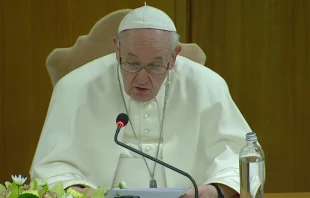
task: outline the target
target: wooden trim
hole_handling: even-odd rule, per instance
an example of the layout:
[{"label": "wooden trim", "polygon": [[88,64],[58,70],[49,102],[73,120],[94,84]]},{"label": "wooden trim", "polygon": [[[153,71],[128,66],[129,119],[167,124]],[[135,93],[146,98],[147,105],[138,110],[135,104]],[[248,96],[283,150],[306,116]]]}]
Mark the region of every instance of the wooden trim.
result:
[{"label": "wooden trim", "polygon": [[175,0],[175,17],[174,15],[175,20],[175,24],[178,30],[178,32],[180,36],[180,41],[186,43],[190,42],[190,0]]},{"label": "wooden trim", "polygon": [[0,148],[0,160],[5,163],[1,163],[0,170],[0,181],[1,183],[5,182],[2,179],[4,178],[5,164],[6,164],[4,156],[5,149],[4,138],[5,138],[4,131],[4,121],[3,123],[4,117],[4,112],[3,114],[4,108],[3,109],[4,103],[4,46],[4,5],[3,1],[0,1],[0,49],[0,143],[1,147]]}]

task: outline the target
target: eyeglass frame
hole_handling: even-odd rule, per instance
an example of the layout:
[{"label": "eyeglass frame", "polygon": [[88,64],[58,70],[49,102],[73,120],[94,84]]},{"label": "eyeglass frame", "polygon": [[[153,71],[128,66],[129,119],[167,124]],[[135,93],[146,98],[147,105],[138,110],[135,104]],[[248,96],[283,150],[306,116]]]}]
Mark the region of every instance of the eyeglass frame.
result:
[{"label": "eyeglass frame", "polygon": [[[122,69],[127,72],[134,73],[138,73],[141,69],[145,68],[149,73],[156,75],[161,75],[163,74],[169,69],[170,61],[167,63],[167,66],[155,65],[146,65],[137,63],[123,62],[122,61],[121,56],[120,58],[120,64]],[[139,70],[138,68],[137,71],[129,71],[123,68],[123,64],[128,64],[132,65],[133,64],[139,66]],[[154,66],[158,67],[165,68],[165,71],[161,73],[154,73],[149,70],[149,68],[150,66]]]},{"label": "eyeglass frame", "polygon": [[[119,44],[119,60],[120,58],[119,63],[120,65],[123,70],[130,73],[138,73],[141,69],[145,68],[150,74],[159,75],[161,75],[165,73],[169,68],[170,63],[171,59],[171,58],[170,56],[169,63],[168,61],[166,68],[165,66],[157,65],[147,65],[135,63],[126,62],[122,62],[121,54],[120,45],[120,41]],[[122,66],[124,63],[133,64],[139,65],[141,67],[136,71],[131,71],[125,70]],[[165,68],[165,71],[163,73],[157,74],[150,72],[148,68],[150,66],[154,66],[161,67]]]}]

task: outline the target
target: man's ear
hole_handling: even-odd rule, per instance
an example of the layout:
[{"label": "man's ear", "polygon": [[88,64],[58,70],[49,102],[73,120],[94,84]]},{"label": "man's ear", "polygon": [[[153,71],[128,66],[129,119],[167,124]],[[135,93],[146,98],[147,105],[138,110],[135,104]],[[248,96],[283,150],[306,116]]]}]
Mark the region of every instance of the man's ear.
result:
[{"label": "man's ear", "polygon": [[116,49],[117,48],[118,50],[118,39],[115,37],[113,37],[113,43]]},{"label": "man's ear", "polygon": [[115,36],[113,39],[113,43],[115,47],[116,57],[117,61],[121,60],[120,59],[119,50],[119,41]]},{"label": "man's ear", "polygon": [[178,54],[181,52],[182,48],[180,44],[178,44],[175,49],[174,53],[173,53],[169,68],[170,69],[174,68],[176,59]]}]

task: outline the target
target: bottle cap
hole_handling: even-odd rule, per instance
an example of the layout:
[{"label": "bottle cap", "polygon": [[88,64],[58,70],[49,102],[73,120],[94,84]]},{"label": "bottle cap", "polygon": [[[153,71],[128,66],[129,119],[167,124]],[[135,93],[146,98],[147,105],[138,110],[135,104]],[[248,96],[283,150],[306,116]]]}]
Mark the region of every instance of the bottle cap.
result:
[{"label": "bottle cap", "polygon": [[256,141],[257,139],[256,133],[254,132],[250,132],[246,134],[246,141]]}]

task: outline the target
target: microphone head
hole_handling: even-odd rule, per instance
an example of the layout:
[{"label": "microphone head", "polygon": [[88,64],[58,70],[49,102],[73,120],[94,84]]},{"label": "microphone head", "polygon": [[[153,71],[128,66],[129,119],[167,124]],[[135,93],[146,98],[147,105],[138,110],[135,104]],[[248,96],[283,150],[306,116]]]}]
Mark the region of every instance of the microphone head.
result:
[{"label": "microphone head", "polygon": [[127,114],[123,113],[122,113],[117,116],[116,121],[117,125],[122,125],[122,127],[126,126],[128,122],[129,119]]}]

